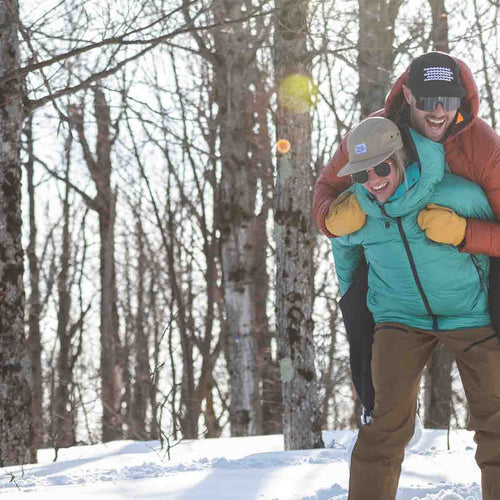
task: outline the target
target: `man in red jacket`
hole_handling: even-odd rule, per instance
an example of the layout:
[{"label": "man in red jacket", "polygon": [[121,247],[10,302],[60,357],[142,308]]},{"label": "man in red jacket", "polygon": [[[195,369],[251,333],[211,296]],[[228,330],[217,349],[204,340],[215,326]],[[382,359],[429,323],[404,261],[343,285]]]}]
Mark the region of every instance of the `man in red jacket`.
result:
[{"label": "man in red jacket", "polygon": [[[451,172],[471,180],[481,186],[487,196],[496,218],[500,222],[500,138],[486,122],[477,116],[479,105],[478,89],[468,66],[460,60],[438,52],[432,52],[421,56],[414,60],[407,71],[396,81],[386,101],[385,108],[374,114],[388,118],[398,123],[406,123],[430,139],[442,142],[445,147],[447,162]],[[345,177],[337,178],[337,172],[348,162],[345,138],[333,158],[323,169],[316,183],[313,199],[313,210],[318,226],[327,237],[340,236],[359,230],[364,224],[365,218],[354,196],[337,199],[338,194],[348,187],[350,180]],[[425,209],[419,217],[419,223],[429,239],[448,244],[460,238],[459,251],[500,257],[500,224],[476,220],[463,219],[449,210],[439,208]]]},{"label": "man in red jacket", "polygon": [[[500,138],[486,122],[477,116],[479,105],[478,90],[470,70],[465,63],[444,53],[433,52],[418,57],[395,83],[386,101],[385,108],[374,114],[386,117],[401,125],[406,124],[431,140],[443,143],[450,172],[471,180],[483,188],[495,215],[497,223],[463,218],[446,207],[431,206],[421,211],[417,222],[429,239],[439,243],[457,246],[460,252],[484,254],[491,256],[489,291],[489,308],[493,326],[500,340],[500,209]],[[338,172],[348,161],[346,138],[333,158],[324,168],[316,183],[313,200],[313,210],[318,225],[324,234],[330,238],[350,234],[363,227],[366,219],[354,194],[346,193],[338,197],[350,184],[350,177],[337,177]],[[373,423],[359,430],[364,437],[360,445],[356,444],[351,463],[349,498],[355,500],[369,498],[376,500],[395,498],[403,452],[396,456],[379,454],[385,442],[378,445],[370,441],[376,433],[372,428],[377,421],[377,403]],[[360,266],[358,276],[351,287],[344,295],[340,303],[350,344],[351,366],[358,394],[369,411],[373,406],[373,388],[370,375],[371,356],[370,351],[373,321],[366,305],[366,267]],[[485,500],[500,499],[500,451],[499,446],[500,412],[490,413],[479,411],[485,422],[470,421],[469,428],[476,431],[475,439],[478,444],[476,460],[482,471],[482,493]],[[478,387],[500,399],[500,379],[494,367],[500,363],[498,348],[492,348],[488,355],[488,368],[477,382]],[[390,428],[392,435],[399,433],[399,428]],[[498,340],[489,336],[485,341],[493,342]],[[379,188],[384,188],[382,180]]]}]

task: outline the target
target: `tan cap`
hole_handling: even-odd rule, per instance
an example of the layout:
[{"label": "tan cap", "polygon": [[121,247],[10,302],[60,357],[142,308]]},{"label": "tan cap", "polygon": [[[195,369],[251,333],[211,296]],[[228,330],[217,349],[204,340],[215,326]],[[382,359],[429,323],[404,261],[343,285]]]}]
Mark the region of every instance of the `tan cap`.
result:
[{"label": "tan cap", "polygon": [[375,166],[387,159],[396,151],[402,148],[403,144],[400,131],[395,123],[388,119],[380,117],[371,117],[366,119],[356,126],[349,134],[347,140],[347,146],[349,162],[338,172],[337,176],[340,177],[366,170]]}]

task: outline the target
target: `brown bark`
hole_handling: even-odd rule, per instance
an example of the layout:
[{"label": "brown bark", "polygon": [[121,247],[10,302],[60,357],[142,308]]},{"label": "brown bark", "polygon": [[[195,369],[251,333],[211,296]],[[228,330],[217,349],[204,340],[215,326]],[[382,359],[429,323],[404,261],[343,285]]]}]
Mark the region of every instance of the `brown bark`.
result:
[{"label": "brown bark", "polygon": [[150,376],[148,338],[145,329],[144,307],[145,303],[144,299],[145,292],[144,288],[145,270],[144,236],[141,222],[139,218],[136,224],[137,243],[138,249],[137,284],[137,307],[134,349],[135,357],[135,381],[133,391],[132,418],[132,426],[134,439],[141,440],[145,440],[149,438],[146,432],[146,416],[148,397],[150,390]]},{"label": "brown bark", "polygon": [[[23,113],[21,98],[21,81],[11,80],[0,85],[0,266],[0,467],[28,463],[35,458],[35,451],[31,449],[33,437],[32,430],[30,374],[29,356],[24,336],[24,310],[25,302],[23,282],[23,251],[21,237],[21,191],[20,186],[21,168],[19,152]],[[18,5],[17,0],[0,0],[0,78],[19,69],[19,46],[17,36],[17,25]]]},{"label": "brown bark", "polygon": [[124,251],[125,255],[125,267],[124,271],[126,283],[125,298],[124,326],[123,349],[123,381],[124,391],[123,402],[125,406],[124,423],[127,429],[127,439],[134,439],[134,432],[132,418],[133,404],[132,383],[133,385],[131,365],[132,349],[134,333],[134,321],[132,301],[132,283],[134,279],[131,276],[131,268],[130,245],[125,245]]},{"label": "brown bark", "polygon": [[91,202],[91,208],[97,211],[99,222],[100,244],[101,318],[101,397],[103,406],[102,427],[102,438],[104,442],[122,438],[122,425],[121,402],[123,387],[123,378],[122,355],[118,329],[118,322],[114,238],[116,195],[111,186],[111,151],[112,145],[110,129],[110,110],[102,89],[94,87],[94,102],[97,125],[96,156],[92,154],[84,132],[83,116],[79,110],[73,108],[70,112],[72,123],[76,128],[86,163],[97,190],[97,195]]},{"label": "brown bark", "polygon": [[383,107],[386,95],[390,87],[394,58],[394,51],[393,47],[394,37],[394,25],[402,0],[359,0],[359,22],[358,55],[357,59],[359,74],[358,98],[361,105],[361,118],[365,117],[369,114]]},{"label": "brown bark", "polygon": [[258,346],[258,359],[259,377],[261,381],[262,421],[262,434],[278,434],[283,432],[283,426],[282,415],[283,411],[282,384],[279,375],[279,364],[272,354],[271,345],[273,334],[270,330],[266,310],[269,288],[268,276],[266,266],[266,255],[268,243],[265,225],[267,217],[261,215],[257,220],[256,239],[259,243],[256,248],[255,261],[255,292],[256,322]]},{"label": "brown bark", "polygon": [[206,399],[206,406],[204,414],[205,416],[205,423],[207,429],[205,435],[206,438],[216,438],[220,437],[223,429],[220,425],[214,409],[214,402],[212,392],[212,387],[210,387]]},{"label": "brown bark", "polygon": [[[266,82],[270,79],[266,71],[259,71],[256,67],[254,83],[256,89],[252,104],[254,120],[251,128],[257,131],[252,139],[252,166],[260,180],[262,204],[260,213],[255,216],[255,240],[259,244],[255,245],[254,262],[255,273],[253,273],[255,297],[254,301],[257,335],[258,359],[258,369],[261,388],[262,422],[262,434],[279,434],[283,432],[283,419],[282,385],[279,375],[279,366],[276,357],[272,352],[272,341],[276,339],[275,331],[271,330],[267,313],[268,298],[270,289],[267,265],[267,254],[269,245],[266,225],[274,194],[271,145],[271,134],[268,124],[268,115],[271,108],[269,100],[270,91],[266,89]],[[264,33],[264,28],[260,26],[260,33]]]},{"label": "brown bark", "polygon": [[339,308],[336,300],[327,305],[329,316],[329,325],[331,333],[330,343],[328,352],[327,367],[324,373],[323,382],[324,390],[325,390],[321,416],[321,422],[322,426],[326,427],[328,422],[328,416],[330,405],[330,401],[334,396],[336,385],[333,379],[335,364],[335,358],[337,347],[337,332],[339,312]]},{"label": "brown bark", "polygon": [[490,74],[488,70],[488,63],[487,40],[485,40],[485,35],[480,12],[477,4],[477,0],[473,0],[476,23],[482,58],[482,62],[483,66],[482,71],[484,78],[484,84],[486,92],[486,101],[488,105],[490,113],[491,125],[493,129],[496,129],[496,108],[495,97],[492,85]]},{"label": "brown bark", "polygon": [[[311,226],[311,194],[312,190],[311,161],[311,117],[308,109],[298,113],[279,105],[277,117],[277,135],[279,139],[287,139],[291,145],[291,151],[278,157],[275,222],[277,273],[276,279],[277,331],[278,356],[283,387],[283,421],[285,449],[306,449],[323,447],[318,408],[316,375],[314,364],[313,322],[312,317],[314,287],[312,253],[314,237]],[[309,1],[291,3],[286,0],[278,0],[276,4],[275,47],[276,81],[280,84],[286,76],[296,74],[310,77],[311,70],[306,41]]]},{"label": "brown bark", "polygon": [[156,287],[156,277],[154,272],[149,272],[150,278],[148,289],[148,310],[153,322],[152,326],[154,334],[153,354],[152,358],[153,362],[153,369],[151,375],[150,391],[149,398],[151,410],[150,431],[150,439],[159,439],[160,431],[160,423],[158,417],[158,411],[157,396],[159,392],[159,376],[160,352],[161,328],[158,309],[156,303],[156,298],[157,294]]},{"label": "brown bark", "polygon": [[425,371],[425,401],[424,424],[424,428],[445,429],[449,428],[452,409],[451,404],[452,386],[451,373],[453,362],[453,355],[441,342],[433,353]]},{"label": "brown bark", "polygon": [[43,416],[42,364],[41,357],[42,352],[40,326],[41,303],[40,286],[39,288],[40,274],[36,251],[37,237],[37,230],[35,208],[34,163],[34,149],[32,129],[33,118],[31,114],[26,121],[25,129],[28,159],[25,165],[27,176],[29,211],[29,243],[26,251],[29,265],[29,272],[30,292],[28,300],[28,337],[31,371],[31,384],[33,392],[33,420],[34,446],[38,448],[43,447],[45,440],[45,434]]},{"label": "brown bark", "polygon": [[120,355],[120,342],[118,334],[118,318],[116,298],[116,284],[114,246],[114,230],[116,199],[114,194],[108,193],[112,195],[103,201],[99,214],[99,226],[101,242],[100,256],[101,296],[101,372],[103,411],[102,429],[103,433],[102,438],[104,442],[122,438],[122,422],[120,404],[123,384],[122,377],[122,369]]},{"label": "brown bark", "polygon": [[[72,410],[70,400],[70,390],[73,378],[70,367],[71,363],[71,340],[69,328],[70,320],[71,294],[69,279],[70,255],[70,237],[69,226],[70,222],[69,185],[66,183],[63,205],[63,223],[62,248],[59,271],[57,279],[58,299],[58,318],[57,335],[59,342],[59,350],[57,364],[57,385],[55,395],[55,417],[52,423],[53,427],[51,434],[55,440],[54,446],[57,448],[73,446],[74,429],[72,427]],[[71,138],[69,138],[66,145],[66,179],[69,180]]]},{"label": "brown bark", "polygon": [[449,52],[448,33],[448,22],[447,13],[445,7],[445,0],[429,0],[432,14],[432,31],[431,35],[434,49],[436,51]]}]

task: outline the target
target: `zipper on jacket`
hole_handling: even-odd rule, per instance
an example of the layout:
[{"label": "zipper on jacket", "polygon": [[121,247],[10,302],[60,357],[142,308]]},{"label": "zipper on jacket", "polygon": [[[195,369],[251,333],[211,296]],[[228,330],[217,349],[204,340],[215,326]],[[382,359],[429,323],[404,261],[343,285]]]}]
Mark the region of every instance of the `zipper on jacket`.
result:
[{"label": "zipper on jacket", "polygon": [[470,254],[471,259],[473,263],[479,278],[480,287],[483,291],[487,293],[487,290],[485,290],[484,283],[484,275],[482,270],[480,267],[475,254]]},{"label": "zipper on jacket", "polygon": [[[434,331],[438,330],[438,320],[436,315],[434,315],[419,278],[418,274],[408,241],[402,225],[401,217],[396,217],[397,226],[404,245],[405,249],[410,265],[412,271],[413,277],[418,289],[428,314],[432,317]],[[381,210],[385,216],[390,218],[386,211],[384,206],[380,205]]]}]

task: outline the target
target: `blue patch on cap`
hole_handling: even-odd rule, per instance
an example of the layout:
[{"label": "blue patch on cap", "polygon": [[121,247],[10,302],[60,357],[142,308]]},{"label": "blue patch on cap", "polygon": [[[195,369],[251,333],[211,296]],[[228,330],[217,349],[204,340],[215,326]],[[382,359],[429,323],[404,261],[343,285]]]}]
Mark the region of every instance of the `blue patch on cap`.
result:
[{"label": "blue patch on cap", "polygon": [[354,150],[356,154],[362,154],[367,153],[367,148],[366,143],[359,143],[354,146]]}]

